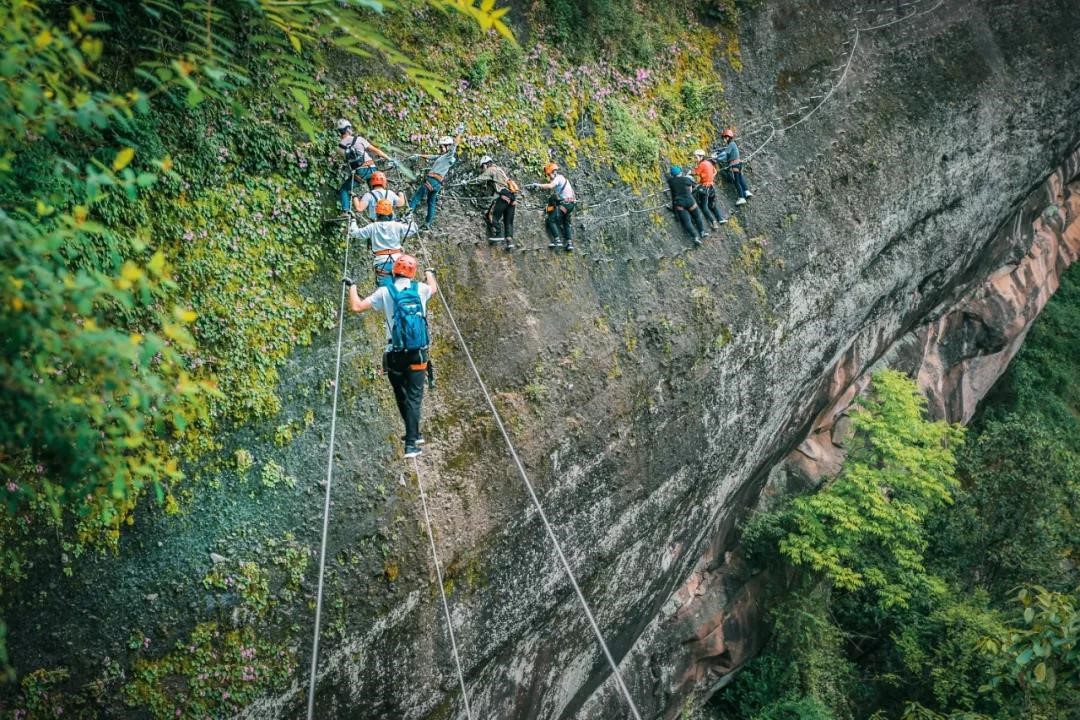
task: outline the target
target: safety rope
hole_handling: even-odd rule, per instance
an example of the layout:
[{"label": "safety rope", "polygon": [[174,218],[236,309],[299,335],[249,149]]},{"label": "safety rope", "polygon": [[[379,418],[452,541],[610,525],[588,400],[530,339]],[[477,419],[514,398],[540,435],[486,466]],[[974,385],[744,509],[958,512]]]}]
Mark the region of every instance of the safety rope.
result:
[{"label": "safety rope", "polygon": [[413,465],[419,487],[422,506],[440,593],[454,660],[461,689],[466,718],[472,720],[472,715],[459,654],[444,586],[444,581],[433,535],[432,524],[427,505],[423,481],[417,460],[413,456]]},{"label": "safety rope", "polygon": [[[839,78],[824,95],[811,98],[820,100],[809,112],[801,116],[793,123],[780,127],[778,131],[785,132],[794,128],[808,120],[825,104],[846,81],[862,34],[883,29],[934,12],[944,4],[944,0],[940,0],[927,9],[919,10],[915,7],[920,0],[902,4],[900,8],[911,7],[910,11],[901,16],[890,21],[862,27],[856,26],[852,28],[854,34],[851,41],[852,46]],[[769,136],[755,149],[746,156],[744,161],[748,162],[772,142],[778,129],[776,126],[785,118],[810,106],[802,106],[797,110],[743,130],[741,134],[745,137],[751,137],[767,129],[771,130]]]},{"label": "safety rope", "polygon": [[[498,428],[506,444],[540,518],[552,543],[558,558],[576,594],[591,628],[613,673],[615,679],[635,720],[641,720],[640,714],[623,680],[618,667],[604,639],[588,603],[578,584],[560,543],[549,521],[503,422],[470,352],[469,347],[460,330],[444,291],[438,293],[459,344],[483,394]],[[426,263],[430,264],[430,257],[422,236],[417,235]]]},{"label": "safety rope", "polygon": [[[316,598],[316,605],[307,709],[307,720],[314,720],[314,707],[318,660],[325,567],[330,509],[331,485],[334,462],[334,455],[337,409],[339,391],[346,290],[343,282],[339,312],[336,357],[334,379],[325,494]],[[342,277],[347,277],[349,253],[351,242],[348,225],[345,232],[346,244],[343,264]]]}]

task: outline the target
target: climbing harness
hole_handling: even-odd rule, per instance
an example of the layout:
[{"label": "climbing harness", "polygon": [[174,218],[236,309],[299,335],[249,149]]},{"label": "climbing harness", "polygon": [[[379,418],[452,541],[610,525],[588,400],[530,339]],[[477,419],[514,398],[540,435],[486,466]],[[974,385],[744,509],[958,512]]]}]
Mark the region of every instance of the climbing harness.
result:
[{"label": "climbing harness", "polygon": [[[460,330],[444,291],[438,294],[462,351],[491,411],[492,415],[523,481],[535,508],[555,549],[556,554],[579,601],[590,626],[609,665],[618,686],[635,720],[641,720],[641,716],[623,680],[618,667],[604,639],[588,603],[578,584],[560,543],[550,523],[506,429],[499,412],[474,361],[468,346]],[[426,262],[430,262],[430,257],[422,236],[417,236]]]},{"label": "climbing harness", "polygon": [[[316,605],[307,709],[307,720],[314,720],[314,705],[317,674],[321,616],[324,583],[326,554],[330,509],[331,485],[334,462],[334,452],[336,425],[336,415],[340,384],[340,375],[345,305],[347,289],[343,283],[339,311],[337,345],[335,367],[326,482],[316,598]],[[342,269],[342,277],[347,277],[349,253],[351,241],[347,228],[345,234],[346,245]]]},{"label": "climbing harness", "polygon": [[440,593],[449,637],[462,695],[465,712],[467,720],[472,720],[472,716],[459,653],[453,629],[453,625],[446,595],[441,567],[434,540],[431,520],[426,501],[426,496],[417,458],[413,457],[413,468],[417,479],[423,511]]}]

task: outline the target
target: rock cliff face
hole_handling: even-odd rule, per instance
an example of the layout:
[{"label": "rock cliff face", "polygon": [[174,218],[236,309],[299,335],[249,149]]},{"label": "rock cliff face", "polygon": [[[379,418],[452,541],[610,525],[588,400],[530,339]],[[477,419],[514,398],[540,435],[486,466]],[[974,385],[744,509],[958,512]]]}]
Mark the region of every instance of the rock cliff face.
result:
[{"label": "rock cliff face", "polygon": [[[1080,160],[1080,17],[1074,0],[921,1],[897,4],[775,0],[744,16],[742,72],[725,70],[730,108],[742,127],[743,152],[753,152],[752,199],[729,229],[691,253],[673,223],[610,227],[580,240],[586,256],[515,255],[432,242],[432,261],[441,266],[446,294],[643,718],[675,717],[755,651],[755,582],[730,560],[737,522],[756,501],[769,473],[787,456],[818,474],[835,465],[844,408],[868,370],[881,361],[917,372],[943,416],[964,420],[1018,345],[1062,269],[1077,256]],[[420,464],[450,593],[450,609],[475,718],[624,718],[630,716],[440,309],[435,310],[439,388],[425,408],[428,445]],[[414,481],[386,446],[399,431],[385,383],[369,381],[379,349],[377,327],[349,321],[330,544],[331,573],[317,718],[464,718]],[[46,605],[22,604],[23,630],[13,629],[13,646],[35,649],[42,664],[64,657],[70,647],[121,645],[136,626],[176,635],[206,611],[191,580],[207,569],[185,559],[223,546],[242,556],[243,528],[285,532],[317,547],[326,438],[291,444],[281,463],[299,480],[296,495],[259,507],[207,490],[185,522],[144,522],[127,541],[125,567],[93,562],[77,579],[54,581],[54,595],[79,595],[84,621],[53,630]],[[334,355],[329,335],[322,346],[294,357],[282,394],[308,387]],[[298,676],[291,692],[249,707],[245,718],[297,717],[307,682]],[[615,191],[584,169],[577,180],[580,195],[598,200]],[[298,606],[294,643],[302,658],[310,641],[310,609]],[[475,237],[476,217],[446,214],[449,237]],[[520,217],[519,241],[540,244],[539,219]],[[139,599],[166,591],[170,610],[148,606]]]},{"label": "rock cliff face", "polygon": [[[643,717],[675,717],[691,695],[754,652],[754,582],[723,566],[734,527],[776,463],[805,440],[820,416],[876,363],[891,359],[933,381],[936,408],[965,419],[990,378],[1003,366],[1074,251],[1075,209],[1069,183],[1076,182],[1080,125],[1080,18],[1069,3],[916,3],[896,25],[861,31],[851,56],[852,28],[888,25],[893,13],[856,13],[843,3],[776,2],[752,17],[744,35],[744,72],[730,77],[732,109],[748,129],[743,148],[754,152],[755,197],[740,218],[747,237],[727,236],[686,257],[642,266],[541,259],[541,267],[464,264],[448,294],[453,304],[475,297],[465,330],[506,414],[520,422],[515,437]],[[629,716],[546,540],[465,377],[454,373],[453,388],[474,398],[453,410],[463,436],[429,459],[445,558],[479,562],[484,580],[451,600],[472,706],[487,716],[522,718],[621,718]],[[452,664],[437,608],[426,593],[330,660],[325,685],[336,689],[326,707],[343,717],[426,717],[453,687]],[[656,247],[674,256],[679,237],[643,233],[621,250],[632,257]],[[817,102],[802,99],[828,93],[844,72],[844,82],[806,122],[783,131]],[[444,460],[476,452],[461,470],[447,472]],[[548,388],[539,402],[520,377]],[[692,596],[713,607],[703,614],[686,601]],[[439,667],[432,678],[412,670]]]}]

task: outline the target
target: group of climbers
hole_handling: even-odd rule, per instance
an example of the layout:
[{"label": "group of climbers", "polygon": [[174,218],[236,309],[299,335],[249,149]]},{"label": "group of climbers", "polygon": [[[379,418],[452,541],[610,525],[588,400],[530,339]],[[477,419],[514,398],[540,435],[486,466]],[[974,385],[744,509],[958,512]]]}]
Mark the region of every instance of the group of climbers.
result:
[{"label": "group of climbers", "polygon": [[723,144],[710,156],[701,148],[694,152],[695,165],[687,175],[679,164],[671,165],[667,179],[668,187],[671,195],[672,207],[684,229],[696,245],[700,245],[703,238],[709,235],[706,223],[714,230],[727,222],[727,218],[718,201],[715,182],[719,167],[724,167],[737,193],[736,206],[743,205],[752,194],[748,189],[742,170],[742,160],[737,145],[734,141],[734,131],[728,127],[721,134]]},{"label": "group of climbers", "polygon": [[[438,292],[434,269],[426,270],[424,283],[416,281],[417,259],[403,251],[403,241],[432,226],[436,216],[437,200],[456,157],[464,126],[459,124],[453,136],[443,136],[438,140],[439,154],[417,156],[433,163],[407,203],[411,214],[426,202],[425,220],[421,229],[410,217],[408,223],[397,220],[395,214],[407,205],[403,194],[390,190],[385,172],[378,171],[373,154],[393,167],[395,163],[381,150],[355,133],[349,120],[338,120],[339,144],[348,166],[348,177],[338,190],[344,215],[351,211],[372,221],[361,228],[351,217],[348,232],[350,238],[366,241],[372,254],[377,290],[362,300],[353,279],[344,278],[351,311],[381,310],[386,318],[387,343],[382,362],[405,426],[405,458],[420,456],[424,440],[419,428],[425,377],[433,384],[427,317],[427,301]],[[725,168],[737,194],[735,205],[743,205],[751,195],[742,172],[742,159],[730,128],[721,133],[723,145],[710,156],[703,150],[694,151],[695,166],[685,175],[681,166],[672,164],[667,179],[673,209],[695,245],[728,220],[717,198],[716,179],[719,167]],[[515,211],[521,188],[488,154],[480,158],[481,173],[461,184],[490,183],[495,195],[483,215],[489,242],[513,250]],[[545,208],[545,228],[551,249],[574,250],[573,214],[578,203],[574,188],[555,162],[548,162],[542,170],[548,182],[527,184],[525,189],[550,191]],[[369,189],[358,198],[352,196],[356,183],[366,183]]]}]

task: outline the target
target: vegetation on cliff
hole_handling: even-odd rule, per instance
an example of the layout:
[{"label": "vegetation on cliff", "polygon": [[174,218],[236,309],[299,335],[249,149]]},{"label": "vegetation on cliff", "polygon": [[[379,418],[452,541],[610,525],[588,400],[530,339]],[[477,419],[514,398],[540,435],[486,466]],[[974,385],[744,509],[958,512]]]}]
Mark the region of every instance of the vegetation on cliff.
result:
[{"label": "vegetation on cliff", "polygon": [[755,516],[745,531],[753,562],[771,566],[791,582],[773,589],[770,644],[711,705],[714,718],[832,720],[869,717],[920,720],[996,718],[1061,720],[1080,717],[1080,572],[1076,553],[1080,527],[1080,333],[1080,267],[1073,267],[1032,329],[1026,342],[959,445],[956,432],[921,419],[914,385],[890,374],[875,376],[873,398],[856,414],[857,445],[840,475],[817,494],[795,498],[778,508]]}]

